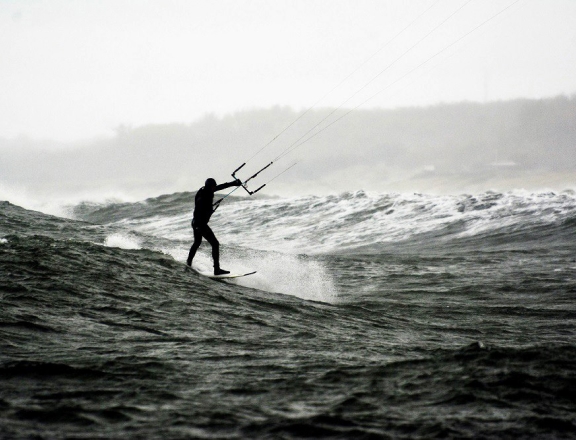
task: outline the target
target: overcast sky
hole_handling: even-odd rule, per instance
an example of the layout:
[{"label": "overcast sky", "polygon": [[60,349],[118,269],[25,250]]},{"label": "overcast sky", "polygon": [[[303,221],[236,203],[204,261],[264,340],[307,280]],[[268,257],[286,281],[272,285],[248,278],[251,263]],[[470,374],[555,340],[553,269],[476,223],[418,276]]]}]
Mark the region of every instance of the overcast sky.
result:
[{"label": "overcast sky", "polygon": [[[290,0],[90,0],[0,0],[0,137],[11,138],[23,135],[37,139],[72,141],[111,135],[120,124],[137,126],[149,123],[192,122],[207,113],[223,114],[248,108],[287,104],[297,109],[310,107],[360,66],[360,70],[318,105],[353,107],[367,101],[362,108],[423,105],[464,100],[486,101],[521,97],[534,98],[576,93],[576,0],[483,0]],[[511,4],[515,4],[463,40],[457,40]],[[418,17],[411,27],[397,35]],[[435,28],[454,13],[442,26]]]}]

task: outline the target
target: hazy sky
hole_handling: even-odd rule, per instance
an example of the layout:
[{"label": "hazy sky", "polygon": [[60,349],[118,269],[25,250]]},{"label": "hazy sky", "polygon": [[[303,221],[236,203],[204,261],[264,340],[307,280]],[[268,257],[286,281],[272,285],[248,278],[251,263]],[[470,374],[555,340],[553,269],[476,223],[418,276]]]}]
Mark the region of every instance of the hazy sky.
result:
[{"label": "hazy sky", "polygon": [[[65,141],[110,135],[121,124],[138,126],[149,123],[192,122],[207,113],[221,114],[248,108],[287,104],[297,109],[310,107],[359,66],[363,68],[319,104],[353,107],[372,97],[362,108],[419,105],[465,100],[493,100],[520,97],[534,98],[576,93],[576,0],[522,0],[462,41],[454,42],[516,0],[260,0],[45,0],[0,0],[0,137],[13,138],[20,135]],[[443,52],[411,74],[406,74],[444,48]],[[388,45],[389,41],[420,15],[417,21]],[[458,10],[443,26],[433,29]]]}]

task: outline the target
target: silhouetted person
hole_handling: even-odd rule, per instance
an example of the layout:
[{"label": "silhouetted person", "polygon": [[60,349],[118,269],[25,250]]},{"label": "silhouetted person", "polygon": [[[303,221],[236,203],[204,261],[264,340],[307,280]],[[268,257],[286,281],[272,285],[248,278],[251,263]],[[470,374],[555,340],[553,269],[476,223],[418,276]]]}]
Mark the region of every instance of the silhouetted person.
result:
[{"label": "silhouetted person", "polygon": [[209,228],[208,223],[214,211],[213,203],[214,193],[221,190],[234,186],[241,186],[241,181],[237,180],[219,185],[218,186],[213,178],[208,178],[205,183],[205,186],[199,189],[195,197],[195,207],[193,215],[192,224],[194,235],[194,242],[191,247],[187,261],[187,265],[191,266],[194,257],[204,237],[212,245],[212,255],[214,263],[214,275],[228,274],[229,272],[220,268],[219,257],[219,243],[210,227]]}]

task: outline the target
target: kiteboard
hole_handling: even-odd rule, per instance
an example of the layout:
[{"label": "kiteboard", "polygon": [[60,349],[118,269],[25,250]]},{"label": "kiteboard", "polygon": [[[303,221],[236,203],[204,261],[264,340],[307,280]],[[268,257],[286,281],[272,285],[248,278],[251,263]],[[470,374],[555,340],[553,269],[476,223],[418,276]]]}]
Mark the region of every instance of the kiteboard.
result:
[{"label": "kiteboard", "polygon": [[[195,268],[196,267],[191,267],[191,270],[202,276],[212,279],[218,280],[223,279],[227,279],[243,277],[251,275],[256,273],[256,271],[245,273],[232,273],[220,275],[214,275],[214,273],[213,272],[209,272],[201,271]],[[190,268],[190,266],[186,267]]]}]

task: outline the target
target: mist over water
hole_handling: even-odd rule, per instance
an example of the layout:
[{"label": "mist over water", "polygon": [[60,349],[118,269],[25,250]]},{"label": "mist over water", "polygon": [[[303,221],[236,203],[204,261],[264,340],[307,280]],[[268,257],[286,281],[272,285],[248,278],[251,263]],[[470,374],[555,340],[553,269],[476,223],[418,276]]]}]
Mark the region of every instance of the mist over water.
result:
[{"label": "mist over water", "polygon": [[[237,176],[245,179],[273,160],[273,165],[251,182],[252,190],[270,181],[260,194],[286,196],[336,194],[347,191],[410,192],[457,195],[463,193],[477,194],[489,190],[500,192],[518,189],[533,191],[575,189],[576,159],[574,148],[576,141],[576,98],[562,96],[542,100],[521,100],[487,103],[464,103],[391,110],[357,110],[301,146],[294,148],[301,136],[330,113],[332,109],[313,110],[298,120],[302,113],[286,107],[242,111],[222,117],[209,116],[188,124],[153,125],[119,128],[115,137],[49,149],[42,141],[0,140],[0,197],[29,207],[40,206],[47,212],[49,203],[116,200],[132,202],[154,196],[198,189],[209,176],[221,182],[230,180],[232,171],[251,158]],[[296,120],[295,124],[273,142],[280,132]],[[295,166],[273,179],[295,162]],[[276,161],[287,150],[287,155]],[[333,116],[340,116],[343,109]]]}]

